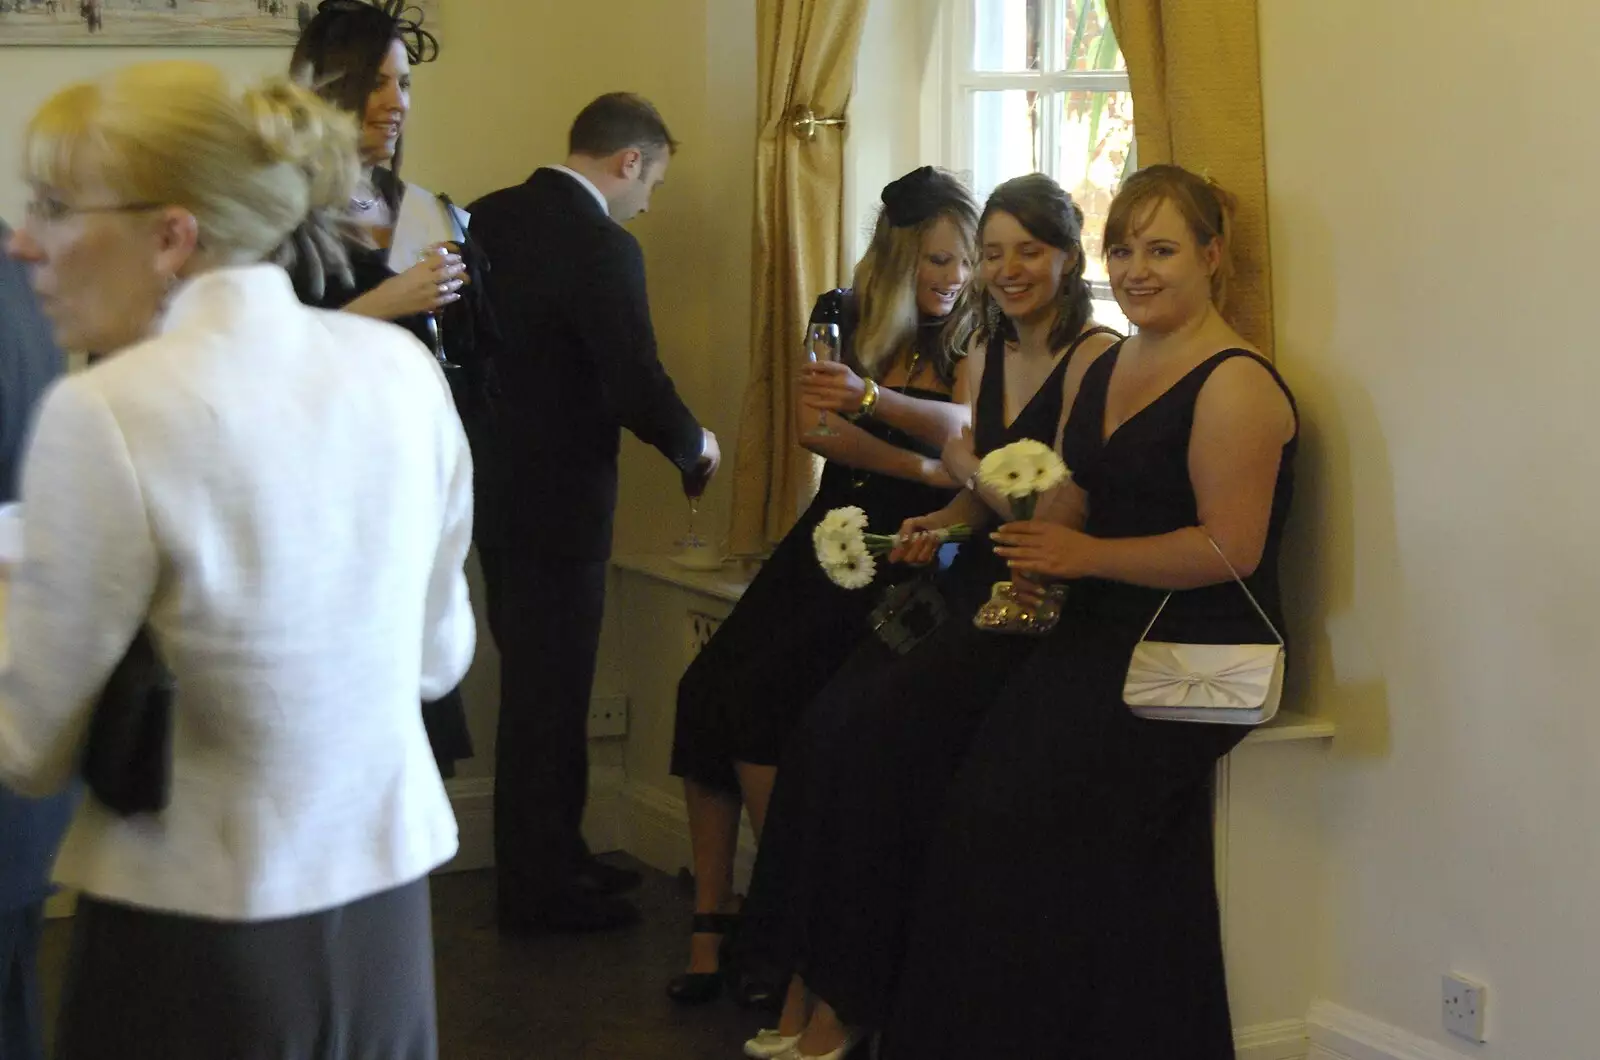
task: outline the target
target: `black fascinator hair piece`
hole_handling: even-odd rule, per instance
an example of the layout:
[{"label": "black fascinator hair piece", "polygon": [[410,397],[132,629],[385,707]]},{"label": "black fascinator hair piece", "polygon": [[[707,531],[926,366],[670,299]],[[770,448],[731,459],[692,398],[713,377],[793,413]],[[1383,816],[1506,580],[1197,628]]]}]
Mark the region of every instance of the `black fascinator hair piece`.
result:
[{"label": "black fascinator hair piece", "polygon": [[406,50],[409,62],[414,65],[435,61],[439,51],[438,41],[431,32],[423,28],[424,14],[420,8],[408,4],[402,0],[322,0],[317,9],[317,15],[374,12],[387,18],[392,26],[392,37],[401,41]]},{"label": "black fascinator hair piece", "polygon": [[886,185],[881,194],[885,215],[890,225],[898,229],[919,224],[936,212],[943,201],[938,173],[933,166],[923,166]]}]

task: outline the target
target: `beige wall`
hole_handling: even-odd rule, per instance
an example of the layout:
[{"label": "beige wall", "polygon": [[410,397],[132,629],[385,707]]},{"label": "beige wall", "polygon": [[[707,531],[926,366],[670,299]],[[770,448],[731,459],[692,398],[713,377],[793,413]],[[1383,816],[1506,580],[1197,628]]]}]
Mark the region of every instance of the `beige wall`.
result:
[{"label": "beige wall", "polygon": [[[537,165],[562,159],[569,120],[593,95],[618,88],[639,91],[655,101],[683,146],[650,213],[632,226],[644,247],[661,356],[693,410],[722,438],[729,468],[748,357],[755,89],[754,12],[749,0],[607,0],[598,4],[518,0],[445,0],[440,27],[441,59],[417,71],[414,109],[407,140],[406,176],[466,203],[486,191],[520,181]],[[17,219],[26,194],[17,177],[20,132],[31,110],[62,85],[135,60],[171,57],[204,58],[246,77],[282,70],[288,55],[283,49],[191,49],[0,49],[0,216]],[[676,474],[661,457],[629,438],[625,442],[617,550],[665,552],[685,528],[687,512]],[[468,690],[480,755],[465,771],[471,776],[491,772],[494,690],[492,645],[486,635]],[[726,522],[726,476],[708,491],[700,530],[723,534]],[[559,515],[560,498],[551,498],[552,517]]]},{"label": "beige wall", "polygon": [[[528,3],[521,0],[446,0],[442,58],[419,85],[407,173],[464,201],[495,188],[522,181],[535,166],[564,157],[566,129],[577,109],[601,92],[618,89],[640,91],[656,103],[683,146],[650,213],[631,226],[645,247],[655,324],[663,360],[697,415],[722,438],[730,462],[748,356],[749,316],[748,268],[752,229],[755,60],[753,5],[737,0],[609,0],[603,3]],[[687,511],[676,476],[664,460],[629,438],[624,461],[617,550],[665,552],[684,530]],[[704,525],[722,533],[727,489],[725,478],[708,493]]]},{"label": "beige wall", "polygon": [[864,24],[846,135],[846,147],[841,282],[848,283],[851,270],[869,243],[883,185],[918,166],[937,161],[928,148],[920,121],[920,110],[939,7],[928,0],[872,0]]},{"label": "beige wall", "polygon": [[1330,1000],[1468,1052],[1440,1029],[1440,974],[1453,968],[1488,982],[1491,1043],[1471,1056],[1556,1060],[1597,1055],[1587,996],[1600,977],[1600,723],[1593,678],[1600,598],[1600,434],[1594,411],[1600,376],[1594,345],[1597,130],[1599,7],[1542,0],[1524,3],[1261,0],[1261,30],[1279,360],[1301,400],[1307,428],[1291,560],[1299,689],[1294,694],[1342,726],[1327,796],[1331,878],[1325,985]]}]

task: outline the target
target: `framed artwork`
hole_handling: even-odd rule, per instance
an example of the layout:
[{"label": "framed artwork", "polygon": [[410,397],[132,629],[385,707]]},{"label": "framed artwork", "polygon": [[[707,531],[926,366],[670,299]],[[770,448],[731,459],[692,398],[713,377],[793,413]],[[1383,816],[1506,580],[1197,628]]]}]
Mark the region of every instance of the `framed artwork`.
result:
[{"label": "framed artwork", "polygon": [[[292,46],[301,28],[314,14],[318,0],[0,0],[0,46],[64,46],[87,45],[145,46]],[[436,26],[439,0],[412,0],[412,6],[424,13],[426,24]]]}]

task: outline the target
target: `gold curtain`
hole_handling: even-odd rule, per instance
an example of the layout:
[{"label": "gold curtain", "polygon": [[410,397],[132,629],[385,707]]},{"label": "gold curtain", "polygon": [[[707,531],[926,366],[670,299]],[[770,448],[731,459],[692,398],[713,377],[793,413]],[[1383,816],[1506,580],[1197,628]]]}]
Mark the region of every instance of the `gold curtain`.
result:
[{"label": "gold curtain", "polygon": [[814,487],[817,461],[797,444],[791,407],[804,327],[815,297],[838,284],[843,190],[843,127],[820,126],[809,141],[793,127],[795,110],[806,106],[818,119],[842,116],[853,88],[856,59],[868,0],[758,0],[758,130],[753,263],[753,317],[751,362],[739,432],[733,487],[732,552],[742,555],[764,554],[789,530],[798,515],[801,498]]},{"label": "gold curtain", "polygon": [[1271,357],[1273,337],[1265,166],[1256,0],[1106,0],[1108,12],[1128,66],[1133,102],[1139,165],[1172,162],[1215,181],[1240,199],[1233,251],[1235,271],[1225,314],[1232,324]]}]

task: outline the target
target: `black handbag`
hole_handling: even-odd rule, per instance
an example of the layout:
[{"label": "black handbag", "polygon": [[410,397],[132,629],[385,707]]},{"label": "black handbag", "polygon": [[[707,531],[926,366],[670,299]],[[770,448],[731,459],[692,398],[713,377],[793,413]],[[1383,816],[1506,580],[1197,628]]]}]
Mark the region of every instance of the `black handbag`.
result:
[{"label": "black handbag", "polygon": [[170,796],[172,719],[175,679],[158,656],[148,630],[142,627],[108,680],[91,715],[81,769],[87,788],[98,801],[121,816],[160,812],[166,807]]}]

